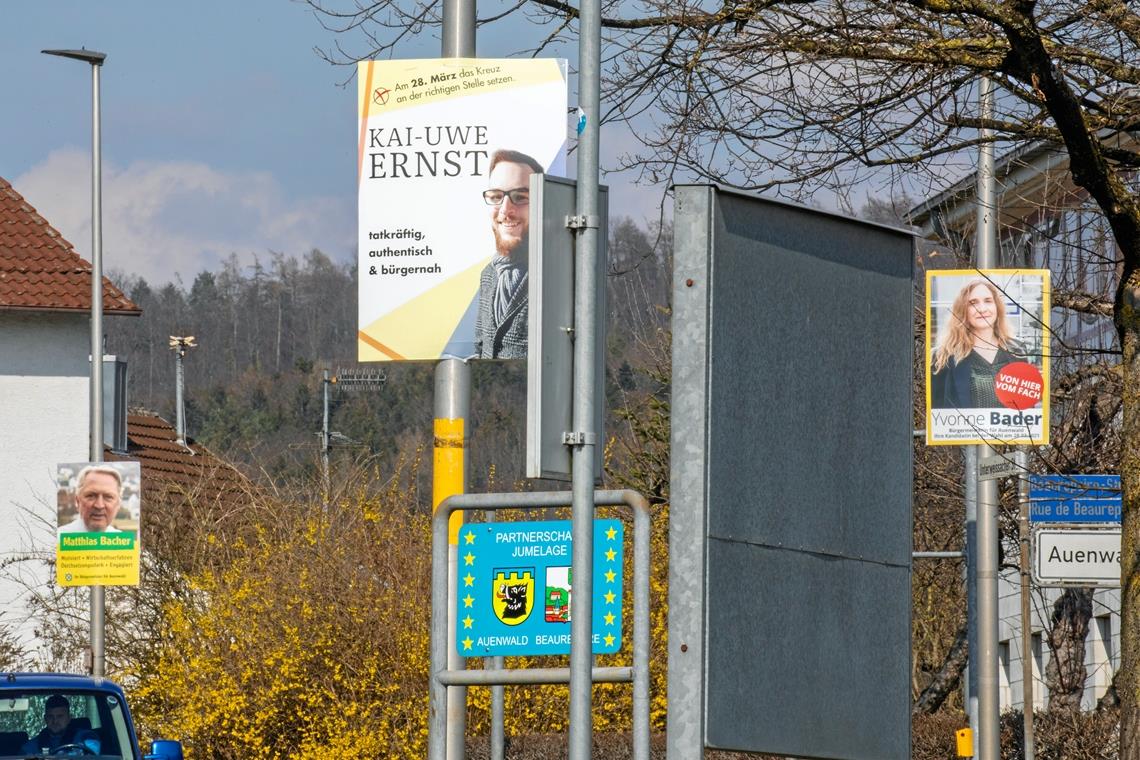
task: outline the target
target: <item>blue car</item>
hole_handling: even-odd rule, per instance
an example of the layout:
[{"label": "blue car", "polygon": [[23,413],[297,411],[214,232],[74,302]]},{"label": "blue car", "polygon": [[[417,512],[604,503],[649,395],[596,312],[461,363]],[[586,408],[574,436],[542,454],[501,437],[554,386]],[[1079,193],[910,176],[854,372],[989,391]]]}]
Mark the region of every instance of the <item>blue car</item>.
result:
[{"label": "blue car", "polygon": [[179,741],[155,740],[150,754],[144,755],[140,749],[124,692],[118,685],[104,678],[66,674],[0,673],[0,760],[69,756],[95,758],[99,760],[182,760],[183,754]]}]

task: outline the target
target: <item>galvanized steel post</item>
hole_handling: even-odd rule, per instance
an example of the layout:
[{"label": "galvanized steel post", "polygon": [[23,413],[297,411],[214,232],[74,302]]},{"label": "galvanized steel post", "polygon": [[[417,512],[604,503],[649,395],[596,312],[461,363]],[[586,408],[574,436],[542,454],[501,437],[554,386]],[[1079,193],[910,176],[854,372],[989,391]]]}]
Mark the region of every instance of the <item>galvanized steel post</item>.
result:
[{"label": "galvanized steel post", "polygon": [[600,124],[600,46],[601,16],[599,0],[584,0],[581,4],[579,40],[579,101],[577,181],[577,212],[579,223],[576,239],[574,379],[573,433],[577,434],[572,453],[572,526],[573,548],[572,564],[575,590],[572,598],[570,671],[569,760],[590,760],[592,753],[592,636],[594,467],[598,431],[594,429],[596,399],[594,395],[596,363],[598,359],[596,321],[596,283],[600,229],[598,180]]},{"label": "galvanized steel post", "polygon": [[[437,365],[435,387],[435,484],[433,488],[433,504],[437,507],[445,497],[466,491],[465,423],[470,409],[471,373],[469,363],[458,359],[444,359]],[[475,57],[476,4],[474,0],[445,0],[443,6],[441,58]],[[447,760],[462,760],[465,751],[466,687],[457,686],[447,690]],[[455,518],[449,532],[449,595],[454,596],[457,561],[457,534],[463,518],[460,513]],[[450,625],[448,616],[455,605],[450,603],[443,612],[442,624],[447,625],[449,643],[447,660],[451,669],[462,668],[464,663],[456,651],[454,643],[454,626]],[[441,479],[440,468],[447,471]],[[433,627],[439,622],[433,615]]]},{"label": "galvanized steel post", "polygon": [[[977,490],[977,601],[978,651],[972,662],[977,669],[979,728],[977,757],[981,760],[1000,760],[1000,745],[998,663],[998,552],[1000,536],[998,522],[998,493],[996,480],[979,479]],[[990,140],[993,130],[983,128],[980,132],[981,139],[977,177],[977,216],[976,265],[978,269],[993,268],[997,262],[997,238],[994,166],[994,147]],[[982,77],[980,84],[980,115],[983,122],[992,119],[994,108],[994,84],[988,77]],[[990,452],[990,446],[983,444],[976,448],[979,461]]]},{"label": "galvanized steel post", "polygon": [[1032,649],[1032,618],[1030,594],[1030,547],[1031,541],[1030,526],[1028,453],[1023,448],[1014,454],[1021,471],[1018,477],[1020,566],[1020,603],[1022,634],[1022,676],[1023,692],[1022,696],[1023,716],[1023,760],[1035,760],[1034,716],[1034,682],[1033,664],[1035,660]]},{"label": "galvanized steel post", "polygon": [[[90,64],[92,77],[92,257],[90,345],[89,426],[89,457],[92,462],[103,462],[103,428],[102,337],[103,327],[101,180],[101,96],[100,71],[106,57],[104,53],[82,49],[78,50],[42,50],[46,54],[75,59]],[[105,670],[105,587],[93,585],[90,590],[89,638],[91,674],[102,677]]]},{"label": "galvanized steel post", "polygon": [[[470,408],[470,367],[466,362],[448,358],[436,366],[435,381],[433,472],[433,504],[435,510],[448,497],[464,492],[466,483],[466,433],[465,424]],[[462,513],[455,513],[450,519],[446,541],[448,556],[448,602],[440,622],[446,626],[448,646],[446,658],[449,670],[461,670],[465,663],[456,650],[454,625],[450,624],[449,616],[454,608],[458,558],[458,535],[462,522]],[[462,760],[465,749],[466,687],[454,686],[447,690],[446,724],[447,760]],[[438,623],[433,616],[432,627]]]}]

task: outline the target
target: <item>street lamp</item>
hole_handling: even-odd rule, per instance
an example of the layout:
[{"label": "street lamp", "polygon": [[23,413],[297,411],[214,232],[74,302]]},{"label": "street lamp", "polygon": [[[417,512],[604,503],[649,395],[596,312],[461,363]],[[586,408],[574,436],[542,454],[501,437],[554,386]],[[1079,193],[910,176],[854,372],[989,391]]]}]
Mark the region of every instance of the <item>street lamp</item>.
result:
[{"label": "street lamp", "polygon": [[[103,462],[102,360],[102,245],[101,222],[101,148],[100,125],[100,70],[106,57],[104,53],[81,49],[77,50],[42,50],[44,54],[79,60],[90,64],[92,73],[92,272],[91,290],[89,459],[93,462]],[[103,676],[105,669],[105,590],[103,586],[92,586],[90,597],[90,667],[92,675]]]}]

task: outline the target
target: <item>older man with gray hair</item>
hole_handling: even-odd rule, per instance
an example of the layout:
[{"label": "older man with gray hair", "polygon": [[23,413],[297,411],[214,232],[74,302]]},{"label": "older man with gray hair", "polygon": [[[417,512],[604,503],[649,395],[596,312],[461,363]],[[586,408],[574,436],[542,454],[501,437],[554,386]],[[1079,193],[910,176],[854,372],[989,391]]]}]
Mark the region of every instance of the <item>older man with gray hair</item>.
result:
[{"label": "older man with gray hair", "polygon": [[78,515],[73,521],[59,527],[59,533],[96,532],[120,532],[112,525],[121,507],[122,477],[116,468],[105,465],[93,464],[85,467],[79,472],[74,499]]}]

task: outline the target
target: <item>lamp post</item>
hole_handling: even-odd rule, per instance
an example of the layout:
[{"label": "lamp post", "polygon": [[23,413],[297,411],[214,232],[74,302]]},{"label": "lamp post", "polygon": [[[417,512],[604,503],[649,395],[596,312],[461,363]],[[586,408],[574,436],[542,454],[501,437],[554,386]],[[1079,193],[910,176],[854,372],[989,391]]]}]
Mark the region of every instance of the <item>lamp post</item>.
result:
[{"label": "lamp post", "polygon": [[[90,356],[90,382],[89,457],[92,462],[103,462],[102,359],[102,245],[101,222],[101,147],[100,124],[100,70],[106,57],[104,53],[85,50],[59,50],[42,50],[44,54],[79,60],[90,64],[92,75],[92,253]],[[90,672],[96,676],[103,676],[105,668],[105,590],[103,586],[92,586],[90,596]]]}]

